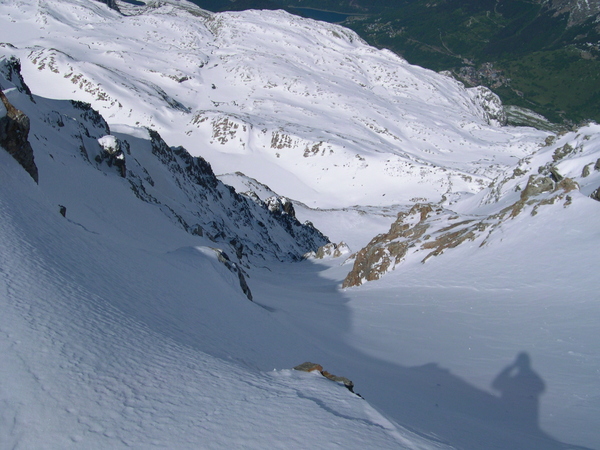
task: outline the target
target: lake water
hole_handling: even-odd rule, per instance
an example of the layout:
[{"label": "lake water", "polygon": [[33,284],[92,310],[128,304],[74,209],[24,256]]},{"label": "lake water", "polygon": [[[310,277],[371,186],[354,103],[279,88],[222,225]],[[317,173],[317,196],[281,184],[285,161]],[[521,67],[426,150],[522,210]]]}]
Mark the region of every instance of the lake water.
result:
[{"label": "lake water", "polygon": [[324,11],[316,9],[308,8],[299,7],[290,9],[297,11],[303,15],[310,18],[331,23],[338,23],[342,22],[352,15],[352,14],[341,13],[329,11]]}]

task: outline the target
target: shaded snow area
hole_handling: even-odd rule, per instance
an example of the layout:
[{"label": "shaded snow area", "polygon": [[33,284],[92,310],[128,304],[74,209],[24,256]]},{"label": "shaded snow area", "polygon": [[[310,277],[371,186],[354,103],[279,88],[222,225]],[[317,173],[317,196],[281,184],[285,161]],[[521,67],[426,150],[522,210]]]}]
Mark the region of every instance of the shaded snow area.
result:
[{"label": "shaded snow area", "polygon": [[[5,0],[0,5],[0,141],[9,151],[0,150],[0,449],[190,448],[495,449],[600,449],[600,286],[596,272],[600,262],[600,126],[592,123],[561,133],[503,126],[503,107],[492,93],[468,88],[447,77],[410,65],[388,51],[370,48],[349,30],[273,10],[212,14],[184,1],[117,2],[122,14],[95,0]],[[305,361],[322,365],[322,373],[293,370]]]},{"label": "shaded snow area", "polygon": [[[222,281],[206,259],[198,256],[195,261],[158,252],[150,246],[128,246],[114,239],[112,228],[95,234],[58,214],[30,181],[16,175],[17,165],[2,153],[1,252],[0,355],[0,448],[263,448],[266,439],[273,448],[302,447],[307,441],[332,443],[348,449],[353,446],[387,448],[417,448],[420,440],[395,426],[362,399],[321,376],[286,369],[311,348],[271,319],[268,312],[243,298]],[[256,366],[279,365],[279,371],[262,372]]]},{"label": "shaded snow area", "polygon": [[[275,448],[301,447],[308,441],[344,447],[375,445],[379,448],[440,448],[394,424],[357,395],[320,375],[290,370],[305,359],[322,357],[323,351],[300,333],[291,332],[266,309],[246,299],[236,278],[215,256],[213,249],[219,243],[184,231],[178,221],[165,215],[155,203],[142,200],[115,169],[85,161],[78,146],[69,140],[68,123],[57,130],[34,116],[46,103],[38,96],[35,105],[21,98],[33,119],[32,139],[41,176],[38,186],[7,152],[0,152],[0,244],[0,360],[0,448],[260,448],[266,441]],[[91,125],[78,116],[74,129],[94,131]],[[52,105],[73,115],[71,103],[56,102]],[[227,205],[212,205],[215,214]]]}]

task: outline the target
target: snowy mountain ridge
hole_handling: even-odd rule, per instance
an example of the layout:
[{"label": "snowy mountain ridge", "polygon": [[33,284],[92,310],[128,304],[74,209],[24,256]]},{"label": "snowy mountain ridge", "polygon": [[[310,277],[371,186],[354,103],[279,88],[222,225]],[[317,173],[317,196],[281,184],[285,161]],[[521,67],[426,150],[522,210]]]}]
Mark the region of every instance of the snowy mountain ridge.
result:
[{"label": "snowy mountain ridge", "polygon": [[[24,75],[38,86],[36,93],[48,97],[72,98],[91,103],[109,122],[154,128],[167,140],[209,160],[218,174],[239,171],[262,181],[281,194],[315,206],[386,205],[409,202],[415,196],[438,202],[444,194],[477,193],[515,159],[531,154],[544,134],[529,131],[521,136],[486,124],[502,122],[502,109],[494,95],[479,88],[467,90],[456,81],[410,65],[391,53],[368,48],[353,32],[338,26],[302,19],[280,11],[210,14],[182,1],[149,2],[144,6],[121,5],[124,15],[76,0],[68,2],[8,3],[3,13],[29,30],[22,44],[11,37],[11,22],[5,27],[6,37],[0,37],[14,46],[4,50],[22,59]],[[367,181],[375,175],[381,180],[376,186]],[[344,180],[344,195],[339,195],[340,180]],[[114,37],[109,44],[104,37],[108,32]],[[409,187],[419,185],[418,195]]]},{"label": "snowy mountain ridge", "polygon": [[[40,178],[35,181],[9,153],[1,152],[0,216],[2,233],[0,253],[1,313],[0,448],[30,447],[99,448],[113,447],[182,448],[201,445],[261,447],[267,434],[280,448],[315,437],[324,441],[334,438],[344,446],[376,444],[379,448],[445,448],[391,422],[361,398],[323,377],[289,369],[308,354],[323,358],[326,353],[304,336],[273,320],[267,307],[247,301],[253,299],[246,279],[258,265],[292,260],[328,241],[312,226],[302,225],[293,217],[293,207],[286,199],[272,196],[268,203],[238,195],[215,177],[206,161],[192,157],[181,147],[171,148],[152,129],[123,126],[111,130],[99,113],[80,101],[52,100],[32,94],[18,71],[19,61],[3,57],[0,61],[0,85],[5,96],[0,113],[0,121],[14,109],[29,119],[31,144]],[[188,226],[190,219],[202,221],[202,225]],[[264,372],[273,363],[280,369]],[[231,258],[216,245],[229,249]]]},{"label": "snowy mountain ridge", "polygon": [[598,201],[600,188],[600,127],[596,124],[591,124],[573,132],[549,137],[542,148],[533,155],[522,159],[511,170],[500,176],[488,187],[472,198],[455,204],[449,210],[432,203],[418,203],[400,212],[388,232],[375,236],[369,244],[351,257],[354,266],[343,282],[343,287],[358,286],[367,281],[376,280],[412,256],[424,263],[431,257],[439,256],[445,251],[466,243],[483,247],[492,239],[492,234],[501,232],[508,222],[523,214],[534,216],[545,206],[560,205],[566,208],[571,205],[574,195],[585,195]]},{"label": "snowy mountain ridge", "polygon": [[[39,97],[35,100],[24,94],[30,91],[18,72],[19,63],[14,59],[0,59],[0,73],[10,73],[10,79],[19,80],[19,86],[13,86],[8,79],[0,80],[11,101],[28,116],[33,125],[32,141],[34,141],[38,160],[49,155],[52,161],[67,158],[80,158],[111,177],[119,176],[125,180],[134,195],[159,209],[169,218],[187,231],[231,248],[239,261],[247,261],[248,257],[263,259],[270,257],[297,260],[308,251],[315,250],[329,241],[311,225],[301,225],[291,211],[275,211],[260,200],[254,201],[240,195],[217,179],[206,161],[198,157],[191,157],[183,147],[170,148],[156,131],[149,129],[120,127],[121,132],[114,135],[102,117],[88,105],[80,102],[51,102]],[[77,198],[72,205],[68,195],[55,191],[55,201],[63,206],[71,218],[81,222],[83,226],[93,228],[93,224],[87,224],[79,218],[81,205]],[[53,145],[57,141],[63,141],[68,154],[60,157]],[[65,193],[74,188],[65,183],[60,189]],[[55,174],[42,175],[44,179],[59,176]],[[51,181],[42,179],[42,187]],[[78,154],[71,153],[78,148]]]}]

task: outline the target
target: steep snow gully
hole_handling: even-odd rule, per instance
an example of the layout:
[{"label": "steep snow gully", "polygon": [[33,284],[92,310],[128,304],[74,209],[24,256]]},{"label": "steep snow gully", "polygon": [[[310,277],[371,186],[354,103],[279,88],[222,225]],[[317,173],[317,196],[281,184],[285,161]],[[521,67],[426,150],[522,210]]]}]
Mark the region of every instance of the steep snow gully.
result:
[{"label": "steep snow gully", "polygon": [[[469,90],[448,77],[414,67],[389,52],[370,48],[349,30],[275,11],[211,14],[183,0],[115,2],[116,10],[94,0],[6,1],[0,3],[0,141],[7,151],[0,150],[0,448],[273,448],[548,449],[598,449],[600,412],[600,286],[597,280],[600,203],[600,126],[592,123],[562,134],[502,126],[502,105],[488,92]],[[291,369],[307,360],[321,364],[327,372],[352,379],[355,393],[320,375]]]}]

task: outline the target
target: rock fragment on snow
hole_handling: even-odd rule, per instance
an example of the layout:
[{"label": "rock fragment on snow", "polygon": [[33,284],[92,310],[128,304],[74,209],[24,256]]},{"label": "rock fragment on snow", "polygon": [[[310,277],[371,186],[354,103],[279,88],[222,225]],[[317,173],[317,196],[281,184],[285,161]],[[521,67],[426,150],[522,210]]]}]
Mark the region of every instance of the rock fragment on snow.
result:
[{"label": "rock fragment on snow", "polygon": [[306,362],[294,367],[294,370],[302,371],[307,372],[311,372],[318,371],[321,375],[330,380],[344,385],[347,389],[354,393],[353,389],[354,385],[352,381],[345,377],[336,376],[324,370],[322,366],[318,364],[310,362]]}]

